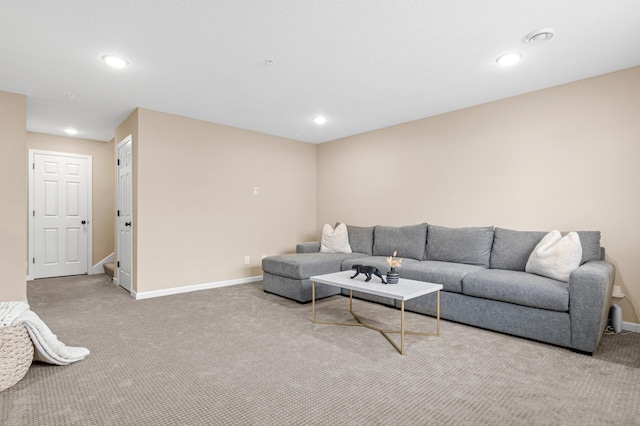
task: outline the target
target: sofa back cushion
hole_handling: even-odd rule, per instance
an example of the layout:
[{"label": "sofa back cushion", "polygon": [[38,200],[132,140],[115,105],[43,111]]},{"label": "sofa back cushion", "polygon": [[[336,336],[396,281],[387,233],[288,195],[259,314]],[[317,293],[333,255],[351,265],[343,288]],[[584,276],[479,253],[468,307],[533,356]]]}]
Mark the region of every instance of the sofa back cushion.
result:
[{"label": "sofa back cushion", "polygon": [[374,227],[362,227],[347,225],[349,241],[353,252],[366,254],[367,255],[373,255]]},{"label": "sofa back cushion", "polygon": [[[501,228],[495,228],[494,238],[490,264],[491,269],[501,269],[519,271],[525,271],[526,264],[535,247],[547,233],[543,231],[518,231]],[[582,247],[582,257],[581,264],[588,261],[601,260],[600,231],[577,231]]]},{"label": "sofa back cushion", "polygon": [[490,267],[493,269],[498,269],[518,271],[524,271],[528,260],[535,247],[547,233],[534,231],[517,231],[495,227],[492,252],[491,253]]},{"label": "sofa back cushion", "polygon": [[601,235],[600,231],[576,231],[579,236],[582,247],[582,257],[581,264],[589,261],[596,260],[601,260],[601,248],[600,241]]},{"label": "sofa back cushion", "polygon": [[492,226],[486,227],[450,228],[440,226],[428,225],[428,232],[426,254],[427,260],[461,263],[481,266],[487,268],[489,267],[494,230]]},{"label": "sofa back cushion", "polygon": [[373,256],[392,256],[395,251],[397,257],[414,259],[419,260],[425,260],[425,252],[427,236],[427,223],[415,225],[398,227],[380,226],[376,226],[374,233]]}]

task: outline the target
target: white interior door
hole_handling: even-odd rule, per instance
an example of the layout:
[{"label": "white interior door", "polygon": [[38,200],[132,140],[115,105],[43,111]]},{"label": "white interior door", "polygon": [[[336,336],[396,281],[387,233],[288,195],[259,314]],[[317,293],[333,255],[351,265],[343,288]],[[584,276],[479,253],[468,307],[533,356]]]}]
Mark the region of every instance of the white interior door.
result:
[{"label": "white interior door", "polygon": [[131,293],[132,288],[132,268],[133,264],[132,259],[132,244],[133,208],[132,204],[133,200],[132,193],[132,140],[130,135],[118,144],[117,151],[118,156],[117,165],[118,171],[117,175],[118,179],[117,189],[118,193],[117,198],[117,268],[117,283]]},{"label": "white interior door", "polygon": [[30,279],[84,274],[88,273],[90,248],[90,168],[91,161],[90,157],[59,153],[32,152],[31,207],[31,241],[30,250],[31,258]]}]

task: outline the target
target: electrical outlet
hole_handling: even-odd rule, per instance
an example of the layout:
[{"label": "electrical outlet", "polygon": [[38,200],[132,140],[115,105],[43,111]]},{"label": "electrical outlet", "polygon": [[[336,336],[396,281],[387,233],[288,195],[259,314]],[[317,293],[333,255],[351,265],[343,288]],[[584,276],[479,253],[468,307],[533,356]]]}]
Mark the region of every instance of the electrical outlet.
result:
[{"label": "electrical outlet", "polygon": [[247,265],[249,265],[251,262],[250,256],[245,256],[244,260],[244,264]]},{"label": "electrical outlet", "polygon": [[259,195],[260,191],[259,186],[258,188],[257,186],[253,188],[253,194],[255,195]]},{"label": "electrical outlet", "polygon": [[620,299],[624,298],[624,294],[622,293],[621,288],[620,286],[614,286],[613,291],[612,297],[615,298],[620,298]]}]

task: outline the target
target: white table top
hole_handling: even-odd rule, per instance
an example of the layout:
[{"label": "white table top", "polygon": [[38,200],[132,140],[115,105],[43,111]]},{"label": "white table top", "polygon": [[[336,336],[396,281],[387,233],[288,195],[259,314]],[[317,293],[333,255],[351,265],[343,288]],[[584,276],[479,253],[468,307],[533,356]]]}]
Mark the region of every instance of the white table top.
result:
[{"label": "white table top", "polygon": [[381,284],[379,277],[373,276],[369,282],[365,282],[366,277],[362,274],[353,279],[349,278],[356,273],[352,270],[335,273],[315,276],[311,276],[310,280],[316,283],[320,283],[380,296],[392,298],[398,300],[408,300],[420,296],[441,290],[443,285],[400,278],[397,284]]}]

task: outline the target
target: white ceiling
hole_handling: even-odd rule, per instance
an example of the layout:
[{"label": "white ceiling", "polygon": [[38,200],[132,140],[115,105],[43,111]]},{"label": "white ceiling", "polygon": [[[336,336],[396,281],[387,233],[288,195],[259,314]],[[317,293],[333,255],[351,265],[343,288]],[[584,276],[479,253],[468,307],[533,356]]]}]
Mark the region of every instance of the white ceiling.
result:
[{"label": "white ceiling", "polygon": [[[430,0],[48,0],[0,0],[0,90],[27,95],[27,130],[60,135],[64,127],[77,127],[80,137],[106,141],[113,138],[115,129],[137,106],[312,143],[319,143],[639,65],[640,61],[640,1],[636,0]],[[524,35],[547,26],[555,29],[555,37],[539,46],[523,43]],[[524,60],[509,69],[496,66],[495,57],[510,50],[524,53]],[[118,70],[107,67],[100,59],[106,52],[120,55],[131,61],[129,68]],[[311,118],[321,113],[330,118],[324,126],[316,126]]]}]

